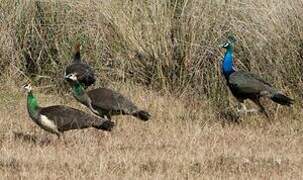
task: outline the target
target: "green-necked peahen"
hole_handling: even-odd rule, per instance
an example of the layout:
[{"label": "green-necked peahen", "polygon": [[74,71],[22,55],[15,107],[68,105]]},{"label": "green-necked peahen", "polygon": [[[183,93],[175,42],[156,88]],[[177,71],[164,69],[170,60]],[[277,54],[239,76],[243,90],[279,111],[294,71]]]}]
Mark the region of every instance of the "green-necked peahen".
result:
[{"label": "green-necked peahen", "polygon": [[81,129],[91,127],[107,131],[111,131],[114,125],[114,123],[106,119],[91,115],[84,112],[67,106],[59,105],[52,106],[46,107],[40,107],[35,96],[34,97],[30,84],[22,86],[27,93],[27,107],[29,115],[33,121],[43,129],[51,133],[55,134],[59,137],[65,131],[76,129]]},{"label": "green-necked peahen", "polygon": [[228,40],[222,47],[226,49],[223,61],[221,66],[223,74],[227,82],[227,84],[232,93],[236,98],[238,100],[239,104],[242,108],[237,110],[240,112],[255,112],[255,109],[247,110],[244,104],[244,100],[249,99],[253,101],[259,108],[259,111],[263,113],[268,117],[264,107],[260,102],[260,97],[267,97],[273,101],[279,104],[288,106],[292,105],[294,100],[290,98],[285,95],[280,91],[275,88],[270,84],[258,76],[252,73],[243,71],[239,71],[235,70],[233,63],[233,49],[235,41],[234,37],[229,37]]},{"label": "green-necked peahen", "polygon": [[77,75],[73,73],[66,76],[66,79],[73,82],[72,89],[73,95],[78,101],[86,106],[94,113],[102,117],[111,119],[111,115],[131,115],[140,119],[141,120],[146,121],[150,119],[150,115],[147,111],[141,110],[130,100],[119,93],[110,89],[104,88],[97,88],[86,92],[81,84],[77,79]]},{"label": "green-necked peahen", "polygon": [[73,55],[73,59],[72,63],[68,66],[67,66],[64,74],[65,74],[64,76],[68,74],[75,73],[77,74],[77,77],[80,83],[81,83],[85,86],[83,87],[86,88],[91,85],[95,83],[96,80],[95,77],[94,73],[91,67],[87,64],[81,60],[81,56],[80,52],[81,46],[79,43],[75,45]]}]

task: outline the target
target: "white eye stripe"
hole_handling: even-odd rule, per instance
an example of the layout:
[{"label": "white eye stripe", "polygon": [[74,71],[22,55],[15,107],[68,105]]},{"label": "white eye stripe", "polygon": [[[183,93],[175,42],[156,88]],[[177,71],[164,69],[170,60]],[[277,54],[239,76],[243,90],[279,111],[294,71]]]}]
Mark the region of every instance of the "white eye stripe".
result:
[{"label": "white eye stripe", "polygon": [[31,90],[31,86],[32,85],[28,84],[27,85],[26,84],[24,88],[28,90]]},{"label": "white eye stripe", "polygon": [[66,77],[70,79],[71,80],[72,80],[76,81],[77,79],[76,73],[73,73],[66,76]]}]

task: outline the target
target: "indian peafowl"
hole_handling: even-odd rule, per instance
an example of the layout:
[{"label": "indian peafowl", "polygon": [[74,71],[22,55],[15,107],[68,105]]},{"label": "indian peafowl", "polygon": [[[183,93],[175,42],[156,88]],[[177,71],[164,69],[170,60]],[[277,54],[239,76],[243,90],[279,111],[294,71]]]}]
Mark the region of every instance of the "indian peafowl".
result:
[{"label": "indian peafowl", "polygon": [[66,80],[73,82],[72,88],[73,90],[73,95],[78,101],[86,106],[94,113],[104,118],[112,119],[111,118],[112,115],[131,115],[140,119],[144,121],[148,121],[151,115],[147,112],[138,108],[133,102],[119,93],[115,91],[105,88],[99,88],[91,90],[86,92],[83,87],[79,82],[75,73],[73,73],[66,76]]},{"label": "indian peafowl", "polygon": [[95,77],[94,73],[92,69],[88,64],[84,63],[81,59],[80,48],[81,50],[81,46],[79,43],[75,45],[73,55],[73,59],[72,63],[68,66],[67,66],[64,74],[65,74],[64,76],[68,74],[74,73],[78,73],[77,74],[78,81],[84,85],[84,88],[86,88],[91,85],[95,83],[96,80]]},{"label": "indian peafowl", "polygon": [[249,99],[253,101],[259,108],[259,112],[263,112],[267,118],[268,116],[265,110],[264,106],[260,102],[260,97],[266,97],[277,103],[282,105],[291,106],[294,100],[290,98],[285,95],[280,91],[275,88],[269,83],[264,80],[255,74],[248,72],[242,71],[238,71],[234,68],[233,61],[233,50],[235,41],[235,37],[229,37],[226,43],[222,47],[226,49],[226,50],[221,67],[222,68],[222,72],[227,82],[227,84],[232,93],[239,103],[239,107],[238,111],[241,113],[254,112],[258,111],[254,109],[248,110],[244,104],[244,100]]},{"label": "indian peafowl", "polygon": [[67,106],[59,105],[52,106],[46,107],[41,107],[39,106],[36,98],[33,94],[30,84],[28,84],[23,86],[23,88],[27,93],[27,107],[29,115],[33,121],[43,129],[51,133],[56,134],[59,138],[62,133],[69,130],[76,129],[81,129],[91,127],[107,131],[111,131],[114,125],[114,123],[106,119],[98,117],[91,115],[79,110]]}]

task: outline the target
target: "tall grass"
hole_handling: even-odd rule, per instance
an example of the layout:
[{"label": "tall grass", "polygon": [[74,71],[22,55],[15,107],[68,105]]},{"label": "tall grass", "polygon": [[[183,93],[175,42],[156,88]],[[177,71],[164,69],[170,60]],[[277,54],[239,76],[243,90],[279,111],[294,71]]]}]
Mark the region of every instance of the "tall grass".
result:
[{"label": "tall grass", "polygon": [[248,1],[222,0],[211,1],[205,0],[161,0],[149,1],[135,0],[121,1],[117,0],[107,1],[98,0],[86,1],[9,1],[1,0],[0,55],[0,61],[1,75],[3,79],[22,80],[26,77],[39,84],[53,84],[58,86],[62,84],[62,73],[65,65],[69,63],[71,58],[71,49],[75,42],[81,42],[83,46],[83,54],[86,60],[95,68],[101,83],[130,81],[159,89],[166,89],[178,94],[185,93],[202,98],[207,98],[218,105],[226,101],[227,95],[220,72],[220,60],[223,55],[223,50],[219,49],[218,45],[223,42],[228,34],[234,34],[237,40],[235,51],[236,64],[239,69],[247,69],[263,75],[268,80],[294,96],[299,96],[302,88],[303,38],[303,2],[299,0],[285,1],[269,0],[265,1],[261,0]]}]

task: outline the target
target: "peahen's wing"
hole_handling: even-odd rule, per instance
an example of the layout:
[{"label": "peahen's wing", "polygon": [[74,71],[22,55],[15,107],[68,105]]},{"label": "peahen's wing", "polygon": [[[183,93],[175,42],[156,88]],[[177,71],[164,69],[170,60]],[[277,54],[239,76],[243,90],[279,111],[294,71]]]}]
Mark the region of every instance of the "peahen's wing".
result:
[{"label": "peahen's wing", "polygon": [[59,130],[60,131],[64,131],[72,129],[80,129],[88,127],[95,125],[95,126],[100,125],[106,121],[108,121],[105,119],[96,117],[86,113],[77,109],[66,106],[61,105],[57,105],[55,106],[44,107],[40,109],[40,114],[45,116],[56,124]]},{"label": "peahen's wing", "polygon": [[131,101],[127,98],[125,97],[121,94],[115,91],[105,88],[98,88],[87,92],[92,101],[92,105],[108,111],[121,111],[125,113],[130,113],[135,111],[138,109],[136,105]]}]

